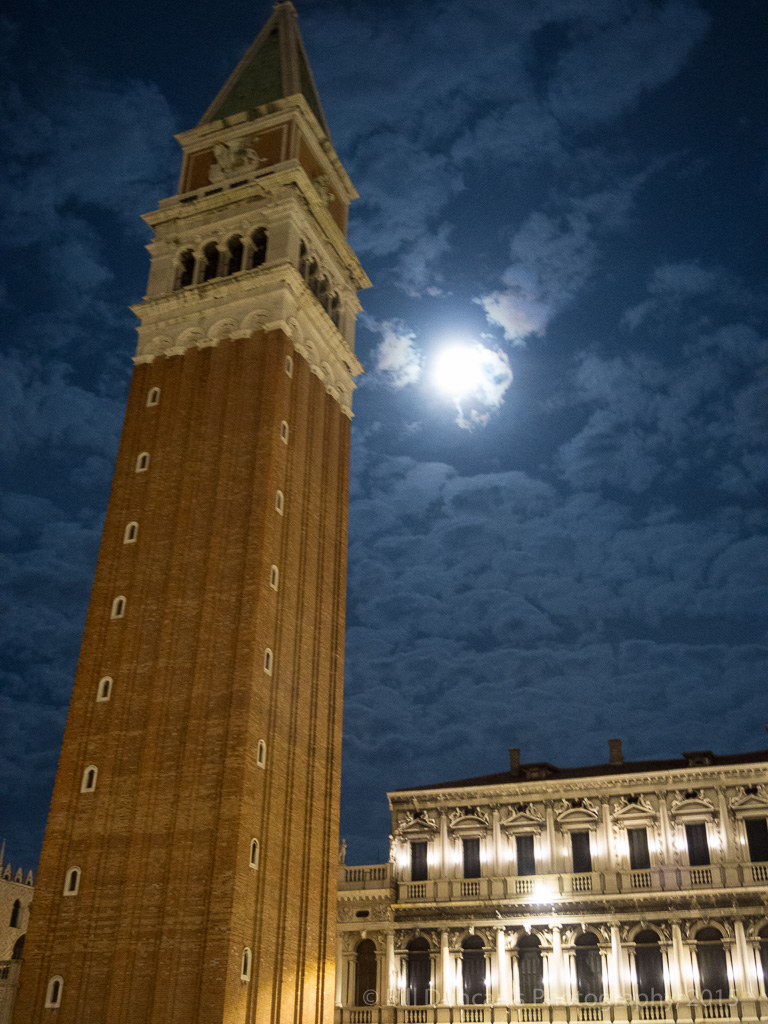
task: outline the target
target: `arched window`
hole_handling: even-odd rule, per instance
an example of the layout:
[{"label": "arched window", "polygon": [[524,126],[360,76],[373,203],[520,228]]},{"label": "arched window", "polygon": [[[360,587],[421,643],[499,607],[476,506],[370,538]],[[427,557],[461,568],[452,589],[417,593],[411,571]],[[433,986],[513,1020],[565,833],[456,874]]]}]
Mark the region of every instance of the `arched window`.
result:
[{"label": "arched window", "polygon": [[148,471],[150,456],[148,452],[142,452],[137,456],[135,468],[136,473]]},{"label": "arched window", "polygon": [[81,783],[81,793],[91,792],[95,791],[98,774],[98,768],[94,765],[89,765],[84,770]]},{"label": "arched window", "polygon": [[270,586],[274,591],[278,590],[279,580],[279,571],[276,565],[272,565],[270,568],[269,581]]},{"label": "arched window", "polygon": [[286,356],[285,363],[285,371],[288,376],[292,378],[293,374],[293,360],[290,355]]},{"label": "arched window", "polygon": [[25,935],[20,935],[14,944],[12,951],[12,960],[18,960],[22,959],[25,940]]},{"label": "arched window", "polygon": [[370,1006],[378,1002],[377,981],[377,968],[375,944],[369,939],[364,939],[357,945],[356,954],[355,989],[355,1006]]},{"label": "arched window", "polygon": [[260,849],[258,839],[254,838],[251,840],[249,860],[249,866],[254,869],[258,869],[259,863]]},{"label": "arched window", "polygon": [[239,234],[229,239],[227,243],[227,249],[225,271],[225,275],[229,276],[238,272],[242,269],[244,248],[242,238]]},{"label": "arched window", "polygon": [[264,671],[266,674],[271,675],[273,670],[274,655],[271,649],[266,648],[264,654]]},{"label": "arched window", "polygon": [[597,936],[593,933],[587,932],[577,937],[575,941],[575,957],[578,1001],[582,1003],[603,1002],[603,992],[601,958]]},{"label": "arched window", "polygon": [[319,268],[316,260],[312,258],[308,261],[305,279],[308,286],[313,293],[316,293],[318,274],[319,276]]},{"label": "arched window", "polygon": [[327,308],[327,298],[329,290],[329,284],[328,279],[322,276],[317,276],[312,283],[313,288],[313,292],[324,308]]},{"label": "arched window", "polygon": [[286,444],[288,443],[289,435],[289,427],[287,421],[282,421],[280,429],[280,436],[282,441]]},{"label": "arched window", "polygon": [[759,943],[759,949],[760,963],[762,971],[762,982],[764,995],[768,990],[768,926],[764,926],[758,933]]},{"label": "arched window", "polygon": [[53,976],[49,981],[46,991],[45,1008],[60,1008],[63,989],[63,979],[59,976]]},{"label": "arched window", "polygon": [[520,995],[522,1003],[539,1003],[544,1001],[543,964],[539,938],[534,934],[520,936],[517,943],[520,990]]},{"label": "arched window", "polygon": [[266,259],[267,247],[267,232],[263,227],[257,229],[252,233],[248,264],[249,269],[256,268],[264,264]]},{"label": "arched window", "polygon": [[81,876],[81,869],[78,867],[71,867],[66,874],[63,895],[68,896],[74,896],[78,894]]},{"label": "arched window", "polygon": [[21,902],[17,898],[14,902],[11,912],[9,924],[11,928],[15,928],[20,927],[19,922],[21,907]]},{"label": "arched window", "polygon": [[105,676],[98,682],[96,702],[104,702],[110,700],[113,681],[111,677]]},{"label": "arched window", "polygon": [[126,600],[124,596],[119,596],[114,599],[111,608],[111,619],[119,619],[125,616]]},{"label": "arched window", "polygon": [[210,242],[205,247],[203,251],[204,262],[203,277],[203,281],[206,282],[219,276],[219,265],[221,256],[216,242]]},{"label": "arched window", "polygon": [[195,259],[193,250],[187,249],[178,256],[175,290],[183,288],[192,284],[194,279]]},{"label": "arched window", "polygon": [[478,935],[470,935],[463,940],[462,947],[463,998],[465,1004],[484,1004],[486,1000],[486,972],[485,957],[483,940]]},{"label": "arched window", "polygon": [[138,522],[133,521],[127,524],[124,531],[124,544],[134,543],[137,539],[138,531]]},{"label": "arched window", "polygon": [[282,491],[278,490],[276,493],[275,504],[275,508],[278,514],[282,515],[284,511],[284,495]]},{"label": "arched window", "polygon": [[635,938],[635,953],[638,1000],[643,1001],[665,1001],[665,991],[663,967],[659,936],[655,931],[648,929],[638,933]]},{"label": "arched window", "polygon": [[256,763],[258,768],[265,768],[267,750],[266,743],[263,739],[259,739],[257,747],[257,756]]},{"label": "arched window", "polygon": [[160,387],[152,387],[148,392],[146,404],[149,407],[155,406],[159,404],[160,396]]},{"label": "arched window", "polygon": [[251,971],[251,950],[247,947],[243,949],[241,964],[241,980],[247,981],[250,979]]},{"label": "arched window", "polygon": [[425,1005],[429,1004],[430,990],[431,966],[428,940],[420,936],[410,941],[407,946],[407,1005]]},{"label": "arched window", "polygon": [[699,931],[696,935],[696,948],[701,998],[705,1000],[727,1000],[730,995],[730,988],[728,979],[726,955],[723,945],[721,933],[714,927],[708,927]]}]

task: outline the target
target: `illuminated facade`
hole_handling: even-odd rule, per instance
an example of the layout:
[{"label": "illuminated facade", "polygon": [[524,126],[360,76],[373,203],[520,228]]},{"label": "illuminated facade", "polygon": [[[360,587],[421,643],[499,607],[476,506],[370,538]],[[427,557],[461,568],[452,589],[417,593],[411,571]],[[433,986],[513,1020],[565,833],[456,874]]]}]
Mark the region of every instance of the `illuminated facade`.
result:
[{"label": "illuminated facade", "polygon": [[18,1024],[219,1024],[328,1024],[332,1018],[351,399],[359,364],[353,352],[358,289],[369,283],[346,239],[347,204],[357,195],[334,151],[290,1],[280,3],[197,127],[178,136],[183,152],[179,191],[144,218],[154,231],[147,296],[137,307],[139,339],[125,420],[43,848],[14,1016]]},{"label": "illuminated facade", "polygon": [[452,1022],[511,1022],[736,1019],[755,1021],[768,1018],[768,751],[725,757],[698,751],[670,761],[624,762],[619,741],[611,741],[609,763],[580,769],[560,769],[548,764],[520,764],[518,750],[510,750],[510,770],[496,775],[391,793],[392,832],[389,864],[340,868],[336,995],[338,1024],[448,1024]]}]

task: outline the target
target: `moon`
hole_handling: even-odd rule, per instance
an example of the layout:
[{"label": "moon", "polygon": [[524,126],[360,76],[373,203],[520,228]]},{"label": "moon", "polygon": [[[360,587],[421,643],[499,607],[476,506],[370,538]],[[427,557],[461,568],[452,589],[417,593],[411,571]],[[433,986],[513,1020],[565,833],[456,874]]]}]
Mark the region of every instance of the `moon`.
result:
[{"label": "moon", "polygon": [[433,380],[436,387],[451,398],[457,399],[463,396],[477,391],[482,383],[484,375],[484,361],[481,347],[467,344],[455,344],[442,349],[435,358],[432,371]]}]

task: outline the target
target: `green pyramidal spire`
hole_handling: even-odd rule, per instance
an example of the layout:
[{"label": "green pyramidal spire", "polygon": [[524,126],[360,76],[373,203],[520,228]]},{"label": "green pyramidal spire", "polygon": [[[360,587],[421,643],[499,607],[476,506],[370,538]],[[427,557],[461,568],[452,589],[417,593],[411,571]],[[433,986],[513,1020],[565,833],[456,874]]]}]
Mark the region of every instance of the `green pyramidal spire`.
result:
[{"label": "green pyramidal spire", "polygon": [[230,116],[297,94],[303,95],[322,128],[329,135],[327,125],[297,23],[297,12],[291,0],[281,0],[274,5],[273,13],[230,76],[200,121],[200,126]]}]

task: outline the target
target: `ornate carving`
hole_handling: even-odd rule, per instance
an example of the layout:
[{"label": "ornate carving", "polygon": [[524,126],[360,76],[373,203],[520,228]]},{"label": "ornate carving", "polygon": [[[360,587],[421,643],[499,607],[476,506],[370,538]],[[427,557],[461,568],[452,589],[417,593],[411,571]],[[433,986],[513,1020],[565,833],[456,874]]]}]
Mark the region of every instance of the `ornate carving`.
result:
[{"label": "ornate carving", "polygon": [[404,838],[425,837],[435,833],[440,829],[434,818],[430,817],[425,809],[417,809],[412,811],[407,811],[397,826],[395,834],[399,837]]},{"label": "ornate carving", "polygon": [[670,815],[679,820],[690,818],[714,820],[718,817],[717,811],[713,802],[703,795],[702,790],[689,790],[682,792],[678,790],[674,795],[670,808]]},{"label": "ornate carving", "polygon": [[260,164],[266,162],[266,158],[259,157],[255,147],[259,140],[258,136],[254,136],[249,139],[243,138],[230,143],[222,142],[216,143],[213,147],[214,162],[209,169],[209,180],[213,183],[222,181],[236,174],[242,174],[258,169]]},{"label": "ornate carving", "polygon": [[623,795],[614,804],[613,815],[614,822],[625,826],[630,823],[637,822],[641,824],[645,824],[658,818],[658,813],[644,796],[640,795],[634,796]]},{"label": "ornate carving", "polygon": [[463,834],[471,834],[486,833],[490,827],[490,819],[487,813],[476,806],[455,808],[449,815],[449,827],[451,831]]},{"label": "ornate carving", "polygon": [[595,827],[599,819],[599,813],[595,804],[585,797],[563,799],[558,802],[555,809],[556,820],[562,829],[570,830],[581,827],[586,828]]},{"label": "ornate carving", "polygon": [[741,818],[753,814],[764,816],[768,816],[768,788],[762,784],[742,786],[741,791],[732,796],[728,802],[729,808],[736,818]]},{"label": "ornate carving", "polygon": [[334,193],[330,187],[330,177],[326,174],[321,174],[312,179],[313,186],[322,204],[327,206],[330,202],[336,198]]},{"label": "ornate carving", "polygon": [[510,808],[510,814],[500,822],[500,826],[508,835],[523,832],[540,832],[544,825],[545,821],[543,814],[532,804],[522,803]]}]

